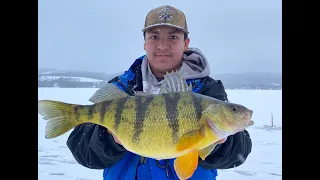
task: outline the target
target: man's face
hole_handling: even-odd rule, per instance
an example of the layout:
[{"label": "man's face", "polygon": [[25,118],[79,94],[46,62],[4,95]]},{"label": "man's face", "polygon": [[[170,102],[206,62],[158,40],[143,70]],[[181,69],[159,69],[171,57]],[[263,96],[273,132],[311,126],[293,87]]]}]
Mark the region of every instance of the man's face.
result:
[{"label": "man's face", "polygon": [[184,41],[184,33],[181,31],[171,27],[162,26],[156,27],[151,29],[146,32],[145,37],[144,49],[146,52],[152,71],[155,76],[160,76],[164,75],[167,71],[169,72],[178,68],[180,65],[184,51],[187,50],[190,40],[189,38]]}]

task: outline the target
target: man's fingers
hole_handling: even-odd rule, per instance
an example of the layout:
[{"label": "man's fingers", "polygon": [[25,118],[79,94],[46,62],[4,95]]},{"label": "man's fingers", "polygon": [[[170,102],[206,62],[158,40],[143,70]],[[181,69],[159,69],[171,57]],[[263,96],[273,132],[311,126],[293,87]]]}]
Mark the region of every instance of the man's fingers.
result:
[{"label": "man's fingers", "polygon": [[227,139],[228,138],[223,138],[225,139],[222,139],[218,141],[217,140],[217,144],[221,144],[225,142]]},{"label": "man's fingers", "polygon": [[117,138],[112,132],[108,130],[108,131],[113,137],[116,143],[120,144],[121,146],[121,143],[120,142]]}]

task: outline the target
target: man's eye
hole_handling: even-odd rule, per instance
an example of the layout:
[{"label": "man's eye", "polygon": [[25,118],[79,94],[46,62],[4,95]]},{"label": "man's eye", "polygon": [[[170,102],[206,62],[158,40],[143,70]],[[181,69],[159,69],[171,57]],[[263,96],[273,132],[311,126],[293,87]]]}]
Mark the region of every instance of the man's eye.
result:
[{"label": "man's eye", "polygon": [[158,39],[158,36],[151,36],[151,39]]},{"label": "man's eye", "polygon": [[177,36],[170,36],[170,39],[177,39]]}]

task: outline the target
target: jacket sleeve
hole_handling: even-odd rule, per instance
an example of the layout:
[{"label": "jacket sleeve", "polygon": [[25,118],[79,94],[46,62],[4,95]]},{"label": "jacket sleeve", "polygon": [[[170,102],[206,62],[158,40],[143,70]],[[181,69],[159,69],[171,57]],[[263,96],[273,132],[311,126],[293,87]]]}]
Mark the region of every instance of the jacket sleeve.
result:
[{"label": "jacket sleeve", "polygon": [[94,124],[90,123],[80,124],[80,125],[76,126],[69,136],[67,141],[67,145],[71,152],[74,157],[78,163],[88,168],[93,169],[102,169],[110,167],[118,161],[125,155],[126,151],[123,147],[115,142],[111,134],[107,130],[107,129],[99,125]]},{"label": "jacket sleeve", "polygon": [[[120,145],[115,142],[112,135],[108,132],[107,128],[96,124],[90,123],[85,123],[79,125],[75,127],[69,136],[67,141],[67,145],[71,152],[74,157],[78,163],[88,168],[93,169],[100,169],[109,168],[117,162],[124,156],[127,151]],[[116,77],[108,82],[116,81],[118,77]]]},{"label": "jacket sleeve", "polygon": [[248,131],[244,130],[228,137],[226,141],[222,144],[218,144],[208,157],[203,162],[200,158],[199,165],[206,169],[227,169],[239,166],[244,163],[251,151],[252,145],[250,137]]},{"label": "jacket sleeve", "polygon": [[[224,143],[216,145],[215,149],[211,153],[203,162],[200,158],[199,161],[199,165],[206,169],[227,169],[239,166],[244,163],[248,156],[251,152],[252,144],[250,136],[247,130],[245,130],[232,135],[230,135]],[[198,92],[224,101],[228,101],[227,94],[223,85],[221,81],[216,81],[210,78],[209,78],[202,89]]]}]

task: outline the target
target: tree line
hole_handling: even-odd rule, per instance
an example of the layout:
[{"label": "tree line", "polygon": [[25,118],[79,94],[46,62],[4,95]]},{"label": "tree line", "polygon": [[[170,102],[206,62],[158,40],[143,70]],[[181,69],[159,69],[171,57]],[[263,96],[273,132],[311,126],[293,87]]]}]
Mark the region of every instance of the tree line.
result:
[{"label": "tree line", "polygon": [[[97,82],[84,82],[78,81],[72,78],[69,78],[61,77],[57,79],[41,79],[39,76],[38,81],[38,87],[47,87],[68,88],[98,88],[109,82],[105,80]],[[281,84],[261,83],[246,83],[236,82],[238,83],[223,82],[226,89],[261,89],[265,90],[272,89],[278,90],[282,89],[282,88]]]}]

